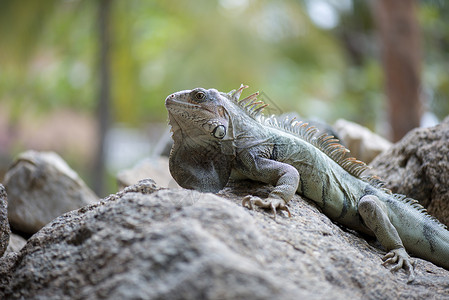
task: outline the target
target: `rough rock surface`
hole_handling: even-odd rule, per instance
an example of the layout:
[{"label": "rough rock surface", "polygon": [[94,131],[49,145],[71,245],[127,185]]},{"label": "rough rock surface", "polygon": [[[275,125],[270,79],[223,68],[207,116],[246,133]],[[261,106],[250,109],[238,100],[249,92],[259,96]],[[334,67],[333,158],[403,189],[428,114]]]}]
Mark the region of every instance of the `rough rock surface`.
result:
[{"label": "rough rock surface", "polygon": [[396,193],[404,194],[419,201],[428,210],[430,214],[438,218],[438,219],[449,227],[449,116],[439,125],[429,128],[422,128],[416,129],[408,133],[402,140],[395,144],[392,148],[378,156],[372,163],[374,170],[383,180],[387,182],[387,187]]},{"label": "rough rock surface", "polygon": [[279,214],[275,221],[269,212],[260,210],[250,211],[240,205],[242,197],[248,193],[266,196],[270,188],[249,182],[239,183],[225,189],[220,196],[181,189],[157,189],[152,181],[146,180],[136,187],[130,187],[100,202],[60,216],[35,234],[18,254],[10,254],[0,260],[0,299],[15,299],[242,299],[443,299],[448,296],[449,272],[417,258],[416,270],[417,278],[413,284],[408,284],[404,271],[393,274],[381,265],[382,251],[362,238],[335,225],[314,206],[296,195],[291,203],[292,218]]},{"label": "rough rock surface", "polygon": [[8,215],[11,226],[14,230],[20,231],[28,234],[32,234],[36,232],[46,224],[58,216],[64,213],[98,201],[97,196],[93,193],[73,170],[54,152],[46,152],[28,151],[19,155],[18,157],[6,174],[4,182],[8,195]]},{"label": "rough rock surface", "polygon": [[121,171],[117,175],[117,179],[118,189],[121,190],[126,187],[136,184],[141,180],[146,178],[150,178],[154,180],[158,186],[162,187],[179,188],[179,186],[174,180],[171,175],[169,171],[169,166],[168,157],[160,157],[158,158],[147,158],[143,160],[137,164],[133,168]]},{"label": "rough rock surface", "polygon": [[338,134],[339,137],[345,145],[351,152],[351,156],[355,157],[360,160],[366,163],[370,163],[377,155],[390,148],[392,144],[387,140],[371,131],[367,128],[355,123],[342,119],[336,121],[333,127]]},{"label": "rough rock surface", "polygon": [[6,192],[4,186],[0,184],[0,257],[3,255],[7,248],[10,237],[11,231],[10,233],[10,228],[8,220],[8,215],[7,206],[8,202]]}]

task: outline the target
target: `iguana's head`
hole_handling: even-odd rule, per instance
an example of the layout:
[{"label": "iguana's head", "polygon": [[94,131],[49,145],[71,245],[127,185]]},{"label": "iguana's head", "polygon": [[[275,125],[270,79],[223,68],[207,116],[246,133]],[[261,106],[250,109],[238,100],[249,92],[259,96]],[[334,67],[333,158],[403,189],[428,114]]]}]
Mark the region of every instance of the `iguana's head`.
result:
[{"label": "iguana's head", "polygon": [[177,92],[168,96],[165,101],[169,117],[169,122],[172,128],[174,144],[170,153],[169,166],[171,174],[180,186],[201,191],[216,192],[223,188],[226,184],[230,175],[233,161],[235,157],[234,130],[233,126],[235,119],[245,115],[243,111],[239,106],[237,101],[242,91],[246,86],[242,86],[236,91],[232,91],[227,94],[219,92],[213,88],[208,90],[201,88]]},{"label": "iguana's head", "polygon": [[213,139],[223,139],[228,132],[229,120],[230,117],[227,111],[229,106],[229,100],[225,94],[221,93],[214,89],[209,89],[198,88],[191,90],[186,90],[174,93],[168,96],[165,101],[165,105],[168,111],[170,124],[173,132],[179,129],[188,135],[208,135]]}]

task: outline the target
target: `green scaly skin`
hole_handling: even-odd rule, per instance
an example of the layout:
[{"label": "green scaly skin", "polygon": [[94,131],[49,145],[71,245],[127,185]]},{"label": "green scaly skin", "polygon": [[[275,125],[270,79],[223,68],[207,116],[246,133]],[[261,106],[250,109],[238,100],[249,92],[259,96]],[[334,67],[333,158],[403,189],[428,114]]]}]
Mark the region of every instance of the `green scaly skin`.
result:
[{"label": "green scaly skin", "polygon": [[247,178],[275,186],[266,200],[250,195],[244,198],[243,205],[270,208],[276,213],[276,209],[288,211],[287,203],[296,192],[314,201],[328,217],[347,227],[376,237],[388,252],[384,258],[384,264],[392,264],[393,271],[403,268],[409,273],[409,282],[414,280],[414,263],[405,250],[449,270],[449,233],[442,224],[428,214],[415,200],[394,194],[383,188],[381,182],[374,177],[364,177],[363,173],[367,168],[365,164],[347,156],[348,151],[331,136],[319,135],[314,128],[293,120],[280,120],[275,117],[266,118],[260,113],[266,105],[257,100],[258,92],[239,101],[242,90],[247,87],[242,85],[238,90],[225,94],[213,89],[206,90],[201,88],[177,92],[167,97],[165,104],[169,114],[169,121],[172,128],[174,144],[170,156],[169,166],[172,176],[182,187],[207,192],[217,192],[223,188],[230,178],[237,179]]}]

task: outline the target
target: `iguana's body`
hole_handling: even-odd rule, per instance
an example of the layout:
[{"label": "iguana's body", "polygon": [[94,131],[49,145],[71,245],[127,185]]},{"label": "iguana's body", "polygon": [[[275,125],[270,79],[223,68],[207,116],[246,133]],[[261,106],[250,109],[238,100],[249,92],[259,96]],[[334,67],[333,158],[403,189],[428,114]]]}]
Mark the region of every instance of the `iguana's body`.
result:
[{"label": "iguana's body", "polygon": [[449,233],[443,225],[428,215],[416,201],[400,195],[394,195],[383,187],[378,179],[361,177],[367,166],[362,162],[346,157],[347,150],[330,136],[317,134],[316,129],[300,122],[263,117],[260,113],[264,106],[262,102],[256,102],[257,93],[239,101],[243,86],[239,90],[226,94],[211,90],[198,89],[178,92],[167,97],[166,102],[173,133],[174,144],[170,157],[170,170],[177,183],[186,188],[216,192],[225,186],[229,178],[247,178],[271,184],[275,187],[266,200],[249,196],[243,201],[260,206],[288,210],[285,205],[296,192],[312,200],[332,219],[350,228],[376,236],[389,253],[385,257],[387,263],[395,263],[394,270],[405,267],[413,281],[413,264],[404,249],[449,270]]}]

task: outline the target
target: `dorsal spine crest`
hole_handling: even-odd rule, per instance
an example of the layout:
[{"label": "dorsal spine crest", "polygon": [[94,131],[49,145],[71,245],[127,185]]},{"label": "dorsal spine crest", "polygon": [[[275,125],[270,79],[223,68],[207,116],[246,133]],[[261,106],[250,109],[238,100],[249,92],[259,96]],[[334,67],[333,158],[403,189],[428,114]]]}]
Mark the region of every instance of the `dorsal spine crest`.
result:
[{"label": "dorsal spine crest", "polygon": [[347,155],[350,152],[347,148],[340,144],[338,139],[331,135],[324,133],[318,135],[319,131],[317,128],[301,121],[296,120],[296,118],[289,119],[288,117],[281,119],[273,115],[269,117],[265,117],[262,113],[263,109],[268,105],[257,99],[259,92],[254,93],[241,100],[239,98],[243,90],[248,87],[242,84],[238,90],[226,94],[228,98],[240,107],[251,117],[262,124],[288,132],[302,139],[316,147],[328,156],[349,173],[356,177],[366,180],[360,176],[369,168],[365,163]]},{"label": "dorsal spine crest", "polygon": [[428,213],[427,211],[417,200],[413,199],[401,194],[392,194],[392,197],[396,200],[404,203],[410,206],[419,212],[424,215],[424,217],[428,219],[436,224],[442,228],[447,230],[447,226],[441,222],[433,216]]}]

